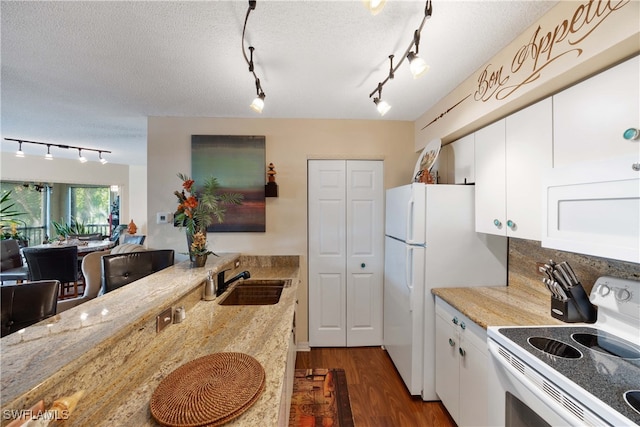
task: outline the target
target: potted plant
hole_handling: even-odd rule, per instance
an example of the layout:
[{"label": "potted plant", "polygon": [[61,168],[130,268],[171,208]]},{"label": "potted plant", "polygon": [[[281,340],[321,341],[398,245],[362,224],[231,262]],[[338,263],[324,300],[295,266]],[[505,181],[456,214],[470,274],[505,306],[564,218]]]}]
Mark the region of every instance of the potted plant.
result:
[{"label": "potted plant", "polygon": [[206,262],[206,256],[215,253],[207,249],[206,235],[207,227],[215,222],[222,223],[226,212],[226,206],[231,204],[238,205],[242,203],[243,195],[238,193],[223,193],[219,191],[220,185],[215,177],[210,177],[206,179],[201,189],[196,189],[194,180],[180,172],[177,176],[182,180],[182,190],[174,192],[179,202],[177,210],[174,214],[174,222],[177,226],[185,228],[191,263],[196,263],[196,256],[200,256],[202,265]]},{"label": "potted plant", "polygon": [[0,239],[14,239],[18,241],[20,247],[24,247],[28,246],[28,240],[26,237],[18,228],[20,226],[26,227],[26,223],[17,217],[24,215],[24,213],[19,211],[14,208],[15,204],[11,199],[12,190],[9,190],[0,197]]},{"label": "potted plant", "polygon": [[62,239],[66,238],[70,235],[78,235],[87,234],[88,230],[83,222],[77,218],[71,218],[70,224],[67,224],[63,219],[59,222],[52,221],[52,224],[57,234],[59,239],[62,238]]}]

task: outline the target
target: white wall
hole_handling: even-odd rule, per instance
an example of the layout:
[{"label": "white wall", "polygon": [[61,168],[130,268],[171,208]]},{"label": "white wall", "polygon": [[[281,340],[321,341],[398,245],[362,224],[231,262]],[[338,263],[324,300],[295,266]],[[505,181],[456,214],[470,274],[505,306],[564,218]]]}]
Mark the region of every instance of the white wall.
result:
[{"label": "white wall", "polygon": [[299,255],[301,259],[301,274],[303,281],[299,294],[299,339],[307,342],[307,160],[311,158],[363,158],[384,160],[385,187],[387,188],[411,182],[414,168],[418,155],[414,153],[413,122],[332,120],[177,118],[161,118],[153,117],[148,119],[148,188],[147,195],[148,217],[148,246],[156,248],[174,248],[177,254],[187,252],[185,233],[169,224],[155,224],[156,212],[175,212],[177,201],[173,191],[181,189],[181,182],[176,176],[179,172],[191,174],[191,135],[264,135],[266,139],[266,164],[274,162],[280,197],[266,199],[266,233],[209,233],[210,250],[224,252],[236,252],[253,255]]}]

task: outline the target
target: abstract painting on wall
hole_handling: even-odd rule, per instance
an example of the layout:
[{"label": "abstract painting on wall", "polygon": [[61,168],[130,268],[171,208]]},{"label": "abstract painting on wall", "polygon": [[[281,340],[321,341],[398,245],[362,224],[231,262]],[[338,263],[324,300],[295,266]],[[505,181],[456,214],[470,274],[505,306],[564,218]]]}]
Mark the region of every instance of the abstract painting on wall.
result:
[{"label": "abstract painting on wall", "polygon": [[197,185],[212,176],[218,180],[221,192],[232,192],[242,194],[244,198],[241,205],[228,205],[223,223],[215,223],[206,229],[210,232],[265,232],[265,177],[266,173],[265,158],[265,136],[257,136],[192,135],[192,167],[191,174]]}]

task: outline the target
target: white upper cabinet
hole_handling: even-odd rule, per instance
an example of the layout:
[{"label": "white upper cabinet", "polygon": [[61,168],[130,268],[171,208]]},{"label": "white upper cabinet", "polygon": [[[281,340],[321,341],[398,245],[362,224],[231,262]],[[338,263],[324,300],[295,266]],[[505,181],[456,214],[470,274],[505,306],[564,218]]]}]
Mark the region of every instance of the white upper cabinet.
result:
[{"label": "white upper cabinet", "polygon": [[630,128],[640,128],[640,57],[637,56],[571,87],[553,96],[553,129],[554,147],[553,154],[554,168],[576,163],[598,160],[607,157],[616,157],[629,154],[638,154],[640,147],[638,140],[630,141],[623,138],[624,131]]},{"label": "white upper cabinet", "polygon": [[551,99],[547,98],[486,127],[475,132],[476,229],[477,232],[515,237],[532,240],[541,240],[542,198],[541,200],[542,174],[552,163],[552,106]]},{"label": "white upper cabinet", "polygon": [[506,158],[505,135],[505,118],[475,132],[475,173],[476,177],[475,192],[475,207],[476,231],[489,234],[506,235],[505,225],[506,207]]},{"label": "white upper cabinet", "polygon": [[449,154],[449,175],[447,178],[449,184],[470,184],[475,182],[475,167],[474,163],[475,149],[475,134],[470,134],[455,141],[450,144],[451,150]]}]

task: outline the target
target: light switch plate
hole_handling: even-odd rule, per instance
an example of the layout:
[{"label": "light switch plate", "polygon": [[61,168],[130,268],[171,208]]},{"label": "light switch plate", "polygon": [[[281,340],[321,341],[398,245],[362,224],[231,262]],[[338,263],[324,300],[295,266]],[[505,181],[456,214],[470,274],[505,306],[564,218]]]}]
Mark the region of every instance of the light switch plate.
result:
[{"label": "light switch plate", "polygon": [[173,214],[169,212],[158,212],[157,215],[157,224],[171,223]]},{"label": "light switch plate", "polygon": [[158,315],[156,318],[156,330],[158,334],[160,332],[168,326],[172,324],[172,307],[169,307]]}]

